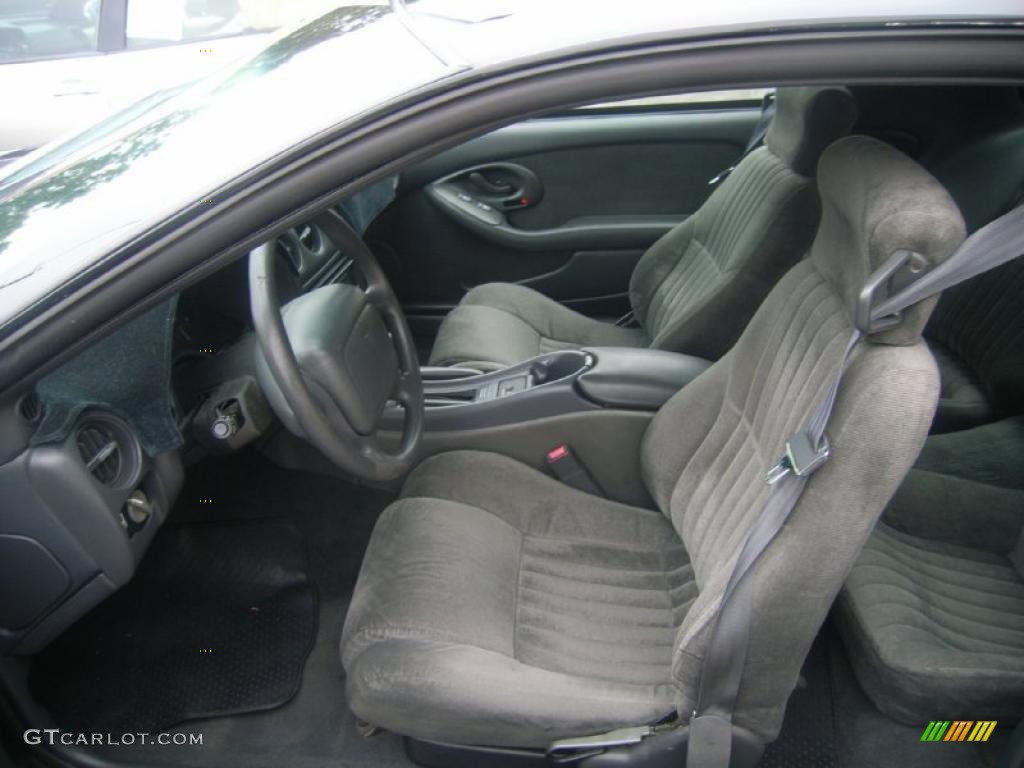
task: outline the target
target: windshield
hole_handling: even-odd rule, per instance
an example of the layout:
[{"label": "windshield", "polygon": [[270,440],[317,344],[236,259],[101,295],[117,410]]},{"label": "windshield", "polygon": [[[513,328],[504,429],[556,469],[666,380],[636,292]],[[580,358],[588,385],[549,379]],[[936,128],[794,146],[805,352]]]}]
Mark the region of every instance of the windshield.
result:
[{"label": "windshield", "polygon": [[385,5],[341,7],[302,27],[282,35],[260,53],[231,70],[177,91],[156,95],[72,140],[16,163],[0,181],[0,325],[48,293],[47,287],[81,277],[84,269],[101,261],[114,243],[122,243],[182,211],[208,203],[217,189],[289,148],[413,89],[450,74],[452,70],[425,47]]}]

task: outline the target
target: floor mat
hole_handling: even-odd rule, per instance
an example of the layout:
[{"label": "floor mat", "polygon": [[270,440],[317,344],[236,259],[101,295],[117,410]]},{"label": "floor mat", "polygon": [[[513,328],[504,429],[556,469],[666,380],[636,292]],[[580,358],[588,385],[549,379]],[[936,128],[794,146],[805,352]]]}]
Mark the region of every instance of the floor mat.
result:
[{"label": "floor mat", "polygon": [[813,645],[802,670],[801,681],[789,699],[781,732],[777,740],[767,747],[759,768],[836,768],[840,765],[828,655],[829,649],[823,637],[819,637]]},{"label": "floor mat", "polygon": [[289,701],[299,689],[303,667],[317,633],[317,596],[308,578],[303,536],[292,522],[263,520],[225,523],[206,523],[167,527],[158,535],[134,578],[125,588],[91,612],[36,658],[29,681],[35,694],[64,729],[85,732],[156,732],[186,720],[270,709]]}]

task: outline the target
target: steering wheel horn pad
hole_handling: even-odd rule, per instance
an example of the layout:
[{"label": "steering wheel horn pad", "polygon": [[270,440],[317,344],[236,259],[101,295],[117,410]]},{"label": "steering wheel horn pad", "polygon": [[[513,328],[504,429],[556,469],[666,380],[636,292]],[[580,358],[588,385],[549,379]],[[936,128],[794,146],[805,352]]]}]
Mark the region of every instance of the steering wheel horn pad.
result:
[{"label": "steering wheel horn pad", "polygon": [[[275,412],[290,431],[308,440],[345,471],[366,479],[381,481],[399,478],[412,468],[423,432],[423,388],[412,337],[396,297],[371,252],[336,211],[321,215],[316,222],[341,250],[354,258],[368,286],[366,291],[349,284],[330,284],[293,299],[283,309],[278,306],[274,283],[276,250],[268,243],[250,253],[250,288],[254,324],[259,342],[256,357],[256,374]],[[396,400],[406,411],[401,445],[395,452],[383,449],[376,439],[378,425],[389,400]]]}]

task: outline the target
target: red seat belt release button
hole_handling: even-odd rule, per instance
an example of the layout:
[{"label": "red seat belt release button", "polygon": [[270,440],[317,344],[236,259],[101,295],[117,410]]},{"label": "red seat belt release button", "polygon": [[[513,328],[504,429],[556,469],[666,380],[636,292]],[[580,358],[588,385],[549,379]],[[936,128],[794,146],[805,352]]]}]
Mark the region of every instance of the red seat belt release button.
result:
[{"label": "red seat belt release button", "polygon": [[587,469],[566,444],[560,444],[546,453],[546,462],[556,477],[565,484],[592,495],[605,496],[603,491],[591,475]]}]

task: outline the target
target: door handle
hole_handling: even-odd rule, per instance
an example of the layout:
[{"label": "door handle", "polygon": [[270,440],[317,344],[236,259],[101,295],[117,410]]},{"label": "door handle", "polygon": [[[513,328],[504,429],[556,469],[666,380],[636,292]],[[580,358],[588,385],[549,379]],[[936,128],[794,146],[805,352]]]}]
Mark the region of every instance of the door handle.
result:
[{"label": "door handle", "polygon": [[505,197],[515,191],[515,187],[512,184],[505,181],[495,182],[490,181],[481,172],[475,171],[469,174],[469,181],[473,184],[481,191],[489,195]]},{"label": "door handle", "polygon": [[558,227],[542,229],[521,229],[510,223],[506,215],[496,206],[463,191],[463,187],[455,183],[441,181],[425,187],[426,195],[446,214],[472,232],[502,248],[521,251],[600,250],[645,249],[681,222],[683,217],[675,216],[624,216],[586,217],[573,219]]},{"label": "door handle", "polygon": [[539,202],[543,196],[543,187],[540,180],[534,172],[524,166],[513,163],[493,162],[464,169],[438,180],[434,185],[450,185],[475,199],[490,205],[499,210],[508,211],[529,207]]}]

